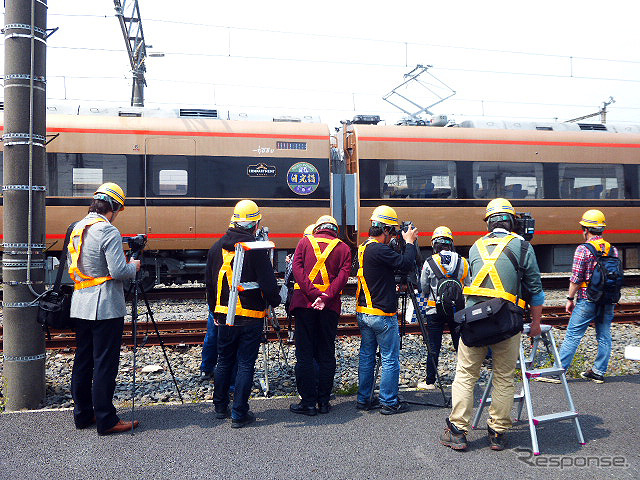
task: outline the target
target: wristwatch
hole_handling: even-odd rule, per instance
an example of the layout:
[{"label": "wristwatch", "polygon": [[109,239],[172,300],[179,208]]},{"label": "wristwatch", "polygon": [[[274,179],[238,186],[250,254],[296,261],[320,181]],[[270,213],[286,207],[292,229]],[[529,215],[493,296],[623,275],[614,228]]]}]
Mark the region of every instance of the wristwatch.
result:
[{"label": "wristwatch", "polygon": [[571,297],[567,296],[567,298],[566,296],[567,300],[572,301],[574,301],[574,297]]}]

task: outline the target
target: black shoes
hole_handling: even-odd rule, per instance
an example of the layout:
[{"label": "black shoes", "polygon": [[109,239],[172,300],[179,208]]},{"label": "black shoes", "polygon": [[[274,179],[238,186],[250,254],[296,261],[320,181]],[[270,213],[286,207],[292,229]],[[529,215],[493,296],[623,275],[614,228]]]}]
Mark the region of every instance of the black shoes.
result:
[{"label": "black shoes", "polygon": [[217,408],[216,406],[215,411],[215,418],[218,419],[223,419],[228,418],[231,416],[231,412],[229,407],[224,408]]},{"label": "black shoes", "polygon": [[214,376],[214,371],[208,372],[201,371],[198,380],[199,383],[209,382],[213,380]]},{"label": "black shoes", "polygon": [[243,418],[239,419],[232,419],[231,427],[234,428],[241,428],[255,421],[255,415],[250,411],[248,411],[246,415]]},{"label": "black shoes", "polygon": [[390,415],[402,413],[409,411],[409,404],[406,402],[402,402],[400,401],[394,405],[390,406],[386,405],[382,405],[381,408],[380,413],[384,415]]},{"label": "black shoes", "polygon": [[602,375],[597,374],[592,371],[592,369],[590,369],[586,371],[581,373],[580,375],[583,379],[587,379],[599,384],[605,383],[604,382],[604,376]]},{"label": "black shoes", "polygon": [[490,427],[488,427],[488,436],[491,450],[500,451],[505,449],[506,443],[506,433],[500,433],[496,432]]},{"label": "black shoes", "polygon": [[356,402],[356,409],[366,411],[368,411],[381,408],[381,406],[379,402],[379,400],[376,396],[371,402],[362,403],[364,402]]},{"label": "black shoes", "polygon": [[455,450],[464,450],[468,447],[466,436],[464,431],[458,428],[450,422],[449,418],[447,418],[446,421],[447,426],[443,432],[440,437],[440,442],[442,445],[447,446]]},{"label": "black shoes", "polygon": [[321,414],[328,414],[331,409],[331,406],[329,402],[325,403],[318,403],[317,412]]},{"label": "black shoes", "polygon": [[[294,413],[299,414],[310,416],[315,416],[318,412],[315,406],[307,406],[300,403],[290,405],[290,411]],[[326,412],[321,413],[328,413],[328,408]]]}]

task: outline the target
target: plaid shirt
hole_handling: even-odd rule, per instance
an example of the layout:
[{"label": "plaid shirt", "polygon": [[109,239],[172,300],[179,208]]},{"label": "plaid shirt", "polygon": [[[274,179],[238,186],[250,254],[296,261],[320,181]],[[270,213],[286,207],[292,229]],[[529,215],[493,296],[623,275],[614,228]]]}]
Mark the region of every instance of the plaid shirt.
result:
[{"label": "plaid shirt", "polygon": [[[576,249],[574,256],[572,268],[572,274],[570,278],[570,282],[577,284],[585,283],[588,284],[590,280],[596,264],[596,258],[584,244],[580,244]],[[586,287],[583,287],[578,290],[577,298],[583,299],[587,299],[586,291]],[[618,252],[616,248],[611,246],[613,256],[618,257]],[[595,236],[590,239],[592,241],[602,240],[602,236]]]}]

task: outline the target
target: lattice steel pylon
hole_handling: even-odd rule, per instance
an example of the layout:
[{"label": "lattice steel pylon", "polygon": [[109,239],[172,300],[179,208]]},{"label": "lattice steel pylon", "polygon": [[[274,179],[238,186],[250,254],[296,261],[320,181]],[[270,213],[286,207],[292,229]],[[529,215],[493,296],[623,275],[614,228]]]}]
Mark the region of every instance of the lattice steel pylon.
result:
[{"label": "lattice steel pylon", "polygon": [[144,88],[146,85],[145,75],[146,71],[145,61],[147,55],[138,0],[114,0],[116,15],[120,23],[130,61],[133,77],[131,100],[131,106],[144,106]]},{"label": "lattice steel pylon", "polygon": [[[433,116],[431,108],[443,102],[457,93],[447,85],[432,74],[428,72],[432,65],[417,65],[414,69],[404,75],[404,81],[381,98],[399,109],[409,116],[409,120],[417,124],[425,123],[419,115],[426,113]],[[398,90],[414,82],[424,88],[438,100],[426,106],[421,105],[398,92]],[[425,74],[431,77],[435,83],[430,83],[418,78]],[[400,99],[410,104],[405,108],[394,102],[399,102]],[[411,105],[419,109],[415,111],[408,110]],[[444,95],[438,93],[438,90],[442,91]]]}]

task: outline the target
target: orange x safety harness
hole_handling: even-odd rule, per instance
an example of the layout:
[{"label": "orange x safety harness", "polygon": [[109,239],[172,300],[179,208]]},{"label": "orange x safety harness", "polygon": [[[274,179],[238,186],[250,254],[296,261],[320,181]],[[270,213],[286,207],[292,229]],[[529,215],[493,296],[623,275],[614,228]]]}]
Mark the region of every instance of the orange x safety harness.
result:
[{"label": "orange x safety harness", "polygon": [[[216,305],[214,311],[216,313],[227,314],[229,309],[227,305],[221,304],[223,280],[226,280],[227,288],[230,289],[233,276],[232,263],[235,256],[235,251],[228,251],[222,248],[223,262],[218,274],[217,283],[217,294]],[[238,297],[236,308],[236,315],[253,318],[264,318],[267,314],[266,310],[254,310],[243,308],[241,302],[240,297]]]},{"label": "orange x safety harness", "polygon": [[[329,276],[325,263],[327,259],[333,250],[340,242],[339,238],[330,239],[308,235],[307,237],[313,248],[316,258],[316,262],[308,276],[309,279],[315,287],[324,292],[330,287]],[[316,278],[319,272],[323,283],[313,283]],[[323,251],[320,250],[320,243],[328,244]],[[300,289],[299,284],[295,282],[294,289]]]},{"label": "orange x safety harness", "polygon": [[[510,293],[505,290],[499,275],[495,266],[495,262],[511,240],[517,238],[513,233],[500,238],[498,237],[487,236],[480,239],[476,242],[479,254],[484,264],[472,282],[470,286],[464,287],[463,292],[466,295],[501,298],[511,302],[522,308],[526,308],[526,302],[517,296]],[[481,287],[482,282],[488,275],[494,288],[489,288]],[[491,245],[495,245],[494,249],[489,255],[487,247]]]},{"label": "orange x safety harness", "polygon": [[[84,274],[78,269],[78,262],[81,252],[84,235],[84,231],[89,227],[97,223],[108,221],[101,217],[98,217],[90,221],[83,226],[74,229],[71,234],[68,246],[68,250],[71,256],[72,261],[68,271],[71,278],[75,284],[75,290],[79,290],[85,288],[101,284],[109,280],[113,280],[111,276],[97,277],[91,277]],[[77,248],[74,241],[77,238],[78,239]]]},{"label": "orange x safety harness", "polygon": [[[373,315],[393,316],[397,312],[389,313],[383,311],[383,310],[373,307],[371,294],[364,276],[363,263],[363,259],[366,247],[374,243],[380,243],[376,240],[370,238],[358,247],[358,261],[359,267],[357,273],[358,282],[356,296],[356,311],[362,313]],[[366,306],[360,305],[360,295],[364,291]]]}]

